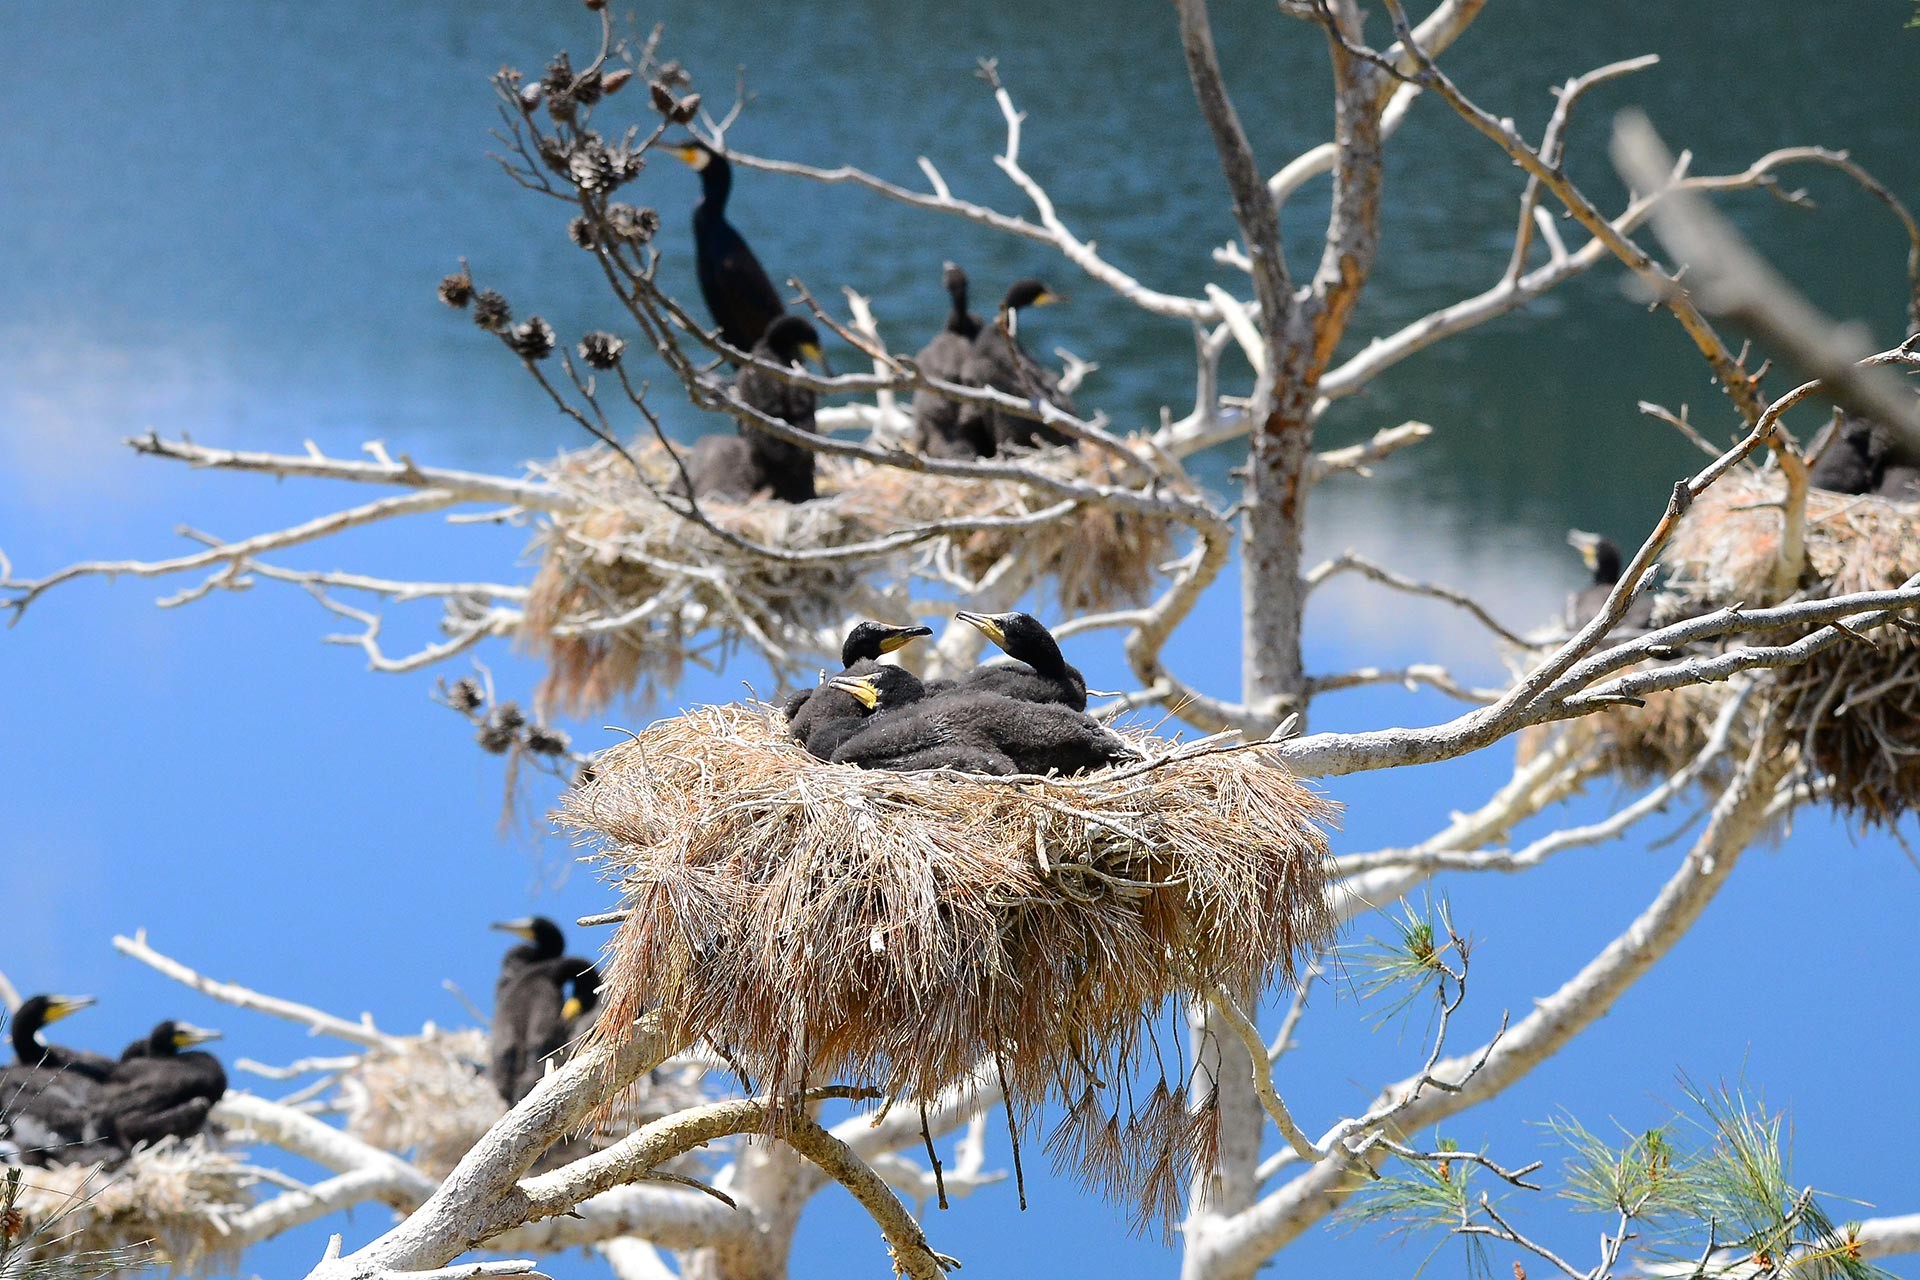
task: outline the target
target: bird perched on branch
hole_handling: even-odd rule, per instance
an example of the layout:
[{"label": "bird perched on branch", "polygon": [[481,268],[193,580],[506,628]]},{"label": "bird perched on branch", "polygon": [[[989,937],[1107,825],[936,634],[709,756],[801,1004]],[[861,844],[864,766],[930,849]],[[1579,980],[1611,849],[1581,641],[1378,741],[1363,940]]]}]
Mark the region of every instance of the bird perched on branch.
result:
[{"label": "bird perched on branch", "polygon": [[[830,759],[834,748],[860,726],[858,722],[865,710],[850,694],[824,685],[795,692],[783,707],[791,735],[819,759]],[[880,656],[899,649],[916,639],[931,634],[931,628],[919,625],[903,626],[868,620],[856,624],[846,635],[842,649],[842,674],[864,675],[879,667]]]},{"label": "bird perched on branch", "polygon": [[[693,497],[746,501],[764,492],[789,504],[810,501],[816,496],[814,452],[747,422],[737,422],[737,436],[704,436],[687,455],[686,470]],[[814,432],[817,395],[813,390],[781,381],[776,375],[750,365],[742,368],[735,381],[735,395],[747,406],[807,433]],[[784,366],[797,366],[807,361],[824,363],[818,332],[810,321],[798,316],[782,316],[771,324],[751,352],[757,359]],[[685,497],[689,485],[676,480],[672,491]]]},{"label": "bird perched on branch", "polygon": [[999,694],[957,690],[927,698],[917,678],[899,668],[883,667],[864,676],[837,676],[829,684],[852,695],[874,713],[869,724],[834,751],[834,762],[905,771],[944,769],[991,774],[1075,774],[1105,767],[1138,755],[1117,735],[1085,714],[1058,704],[1022,701]]},{"label": "bird perched on branch", "polygon": [[187,1138],[202,1131],[212,1107],[224,1096],[228,1080],[217,1058],[194,1047],[220,1038],[220,1033],[173,1019],[159,1022],[145,1040],[129,1046],[92,1108],[102,1135],[126,1148],[168,1137]]},{"label": "bird perched on branch", "polygon": [[[1617,545],[1604,536],[1580,530],[1570,530],[1567,542],[1580,552],[1583,560],[1592,573],[1592,582],[1571,598],[1568,607],[1569,626],[1577,630],[1600,613],[1623,572],[1622,555]],[[1617,626],[1643,631],[1652,625],[1653,605],[1650,593],[1642,593],[1633,600]]]},{"label": "bird perched on branch", "polygon": [[[923,455],[940,458],[965,459],[994,455],[995,445],[990,423],[977,413],[968,418],[966,431],[962,430],[962,404],[937,392],[923,388],[916,390],[912,402],[916,447]],[[979,317],[968,311],[968,276],[961,268],[950,261],[943,266],[943,284],[953,304],[943,329],[917,354],[916,361],[923,375],[962,385],[973,348],[983,329]]]},{"label": "bird perched on branch", "polygon": [[697,275],[701,291],[723,341],[739,350],[751,352],[774,320],[785,313],[784,304],[762,265],[744,239],[726,219],[726,208],[732,185],[732,169],[727,157],[696,138],[665,148],[699,174],[703,197],[694,207],[693,220]]},{"label": "bird perched on branch", "polygon": [[979,666],[957,682],[957,692],[993,693],[1028,702],[1061,704],[1077,712],[1084,711],[1087,704],[1087,686],[1083,673],[1066,661],[1050,631],[1032,615],[1018,611],[989,615],[959,609],[954,616],[979,630],[1016,663]]},{"label": "bird perched on branch", "polygon": [[[1015,282],[1004,295],[993,325],[982,330],[974,341],[960,379],[965,385],[996,389],[1033,404],[1050,403],[1067,414],[1078,416],[1070,397],[1059,388],[1058,379],[1030,356],[1019,341],[1018,332],[1021,311],[1058,302],[1062,299],[1038,279],[1027,278]],[[969,405],[962,407],[958,429],[962,436],[989,436],[997,449],[1065,444],[1070,437],[1035,420],[991,408]]]},{"label": "bird perched on branch", "polygon": [[599,973],[590,960],[565,954],[565,938],[559,927],[549,918],[535,916],[497,923],[490,927],[527,940],[505,953],[496,985],[494,1014],[489,1037],[489,1077],[509,1105],[520,1101],[543,1077],[546,1059],[565,1047],[597,1003]]}]

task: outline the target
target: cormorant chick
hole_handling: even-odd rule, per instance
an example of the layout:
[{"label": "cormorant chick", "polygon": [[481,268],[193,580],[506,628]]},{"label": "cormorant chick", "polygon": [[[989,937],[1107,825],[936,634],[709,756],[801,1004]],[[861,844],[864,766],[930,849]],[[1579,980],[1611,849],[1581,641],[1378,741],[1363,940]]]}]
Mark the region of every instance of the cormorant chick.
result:
[{"label": "cormorant chick", "polygon": [[[816,497],[814,453],[803,446],[781,439],[753,425],[739,421],[737,436],[714,435],[701,438],[687,456],[686,469],[695,497],[746,501],[765,491],[778,500],[797,504]],[[753,366],[745,366],[736,377],[735,393],[744,404],[805,432],[814,432],[817,395],[811,389],[795,386]],[[808,360],[823,362],[818,332],[810,321],[794,315],[777,318],[752,350],[757,359],[790,367]],[[676,479],[672,491],[684,496],[688,486]]]},{"label": "cormorant chick", "polygon": [[[570,1038],[567,986],[573,984],[573,999],[579,1002],[572,1016],[583,1014],[597,999],[597,974],[591,961],[564,954],[565,937],[554,922],[542,916],[498,923],[491,927],[528,939],[527,944],[510,949],[504,958],[496,989],[494,1015],[490,1032],[489,1077],[509,1105],[519,1102],[544,1075],[544,1059],[565,1046]],[[595,975],[589,986],[581,985],[584,974]]]},{"label": "cormorant chick", "polygon": [[775,319],[784,314],[784,304],[757,257],[724,216],[732,184],[731,166],[727,158],[696,138],[670,147],[666,149],[699,173],[703,198],[694,206],[693,219],[697,274],[701,291],[723,341],[742,351],[752,351]]},{"label": "cormorant chick", "polygon": [[[996,446],[989,423],[977,414],[968,419],[966,431],[962,430],[962,404],[927,388],[916,389],[912,403],[916,449],[927,457],[967,459],[994,455]],[[983,330],[980,318],[968,311],[968,277],[961,268],[949,261],[943,267],[943,282],[953,305],[942,330],[918,353],[916,360],[923,374],[948,382],[963,383],[973,346]]]},{"label": "cormorant chick", "polygon": [[106,1085],[87,1077],[47,1067],[11,1066],[0,1069],[0,1163],[19,1163],[37,1167],[53,1163],[85,1163],[115,1158],[123,1153],[112,1144],[98,1141],[99,1124],[94,1113]]},{"label": "cormorant chick", "polygon": [[[974,342],[959,380],[969,386],[990,387],[1032,403],[1049,402],[1068,414],[1078,415],[1069,396],[1059,389],[1058,379],[1030,356],[1018,341],[1018,315],[1024,308],[1048,305],[1061,300],[1039,280],[1028,278],[1013,283],[1004,297],[993,325],[982,330]],[[1037,421],[981,406],[963,406],[959,428],[962,436],[988,435],[999,448],[1065,444],[1070,437]]]},{"label": "cormorant chick", "polygon": [[[1578,550],[1593,576],[1591,583],[1569,599],[1568,618],[1571,628],[1578,629],[1600,613],[1623,572],[1623,557],[1617,545],[1602,535],[1572,529],[1568,535],[1568,543]],[[1617,626],[1633,630],[1644,630],[1652,626],[1653,604],[1650,593],[1644,592],[1633,600]]]},{"label": "cormorant chick", "polygon": [[836,678],[830,683],[852,694],[876,712],[870,724],[835,751],[835,762],[906,771],[943,768],[988,774],[1045,773],[1075,774],[1104,767],[1136,755],[1122,740],[1089,716],[1054,703],[1028,703],[994,693],[953,692],[921,701],[918,681],[894,668],[883,668],[865,676]]},{"label": "cormorant chick", "polygon": [[43,1043],[39,1037],[43,1027],[93,1005],[96,1001],[90,996],[49,995],[35,995],[23,1002],[13,1016],[11,1038],[19,1065],[30,1067],[41,1067],[68,1072],[96,1081],[105,1081],[115,1065],[115,1060],[105,1055]]},{"label": "cormorant chick", "polygon": [[1869,420],[1849,415],[1840,419],[1810,470],[1809,481],[1813,487],[1845,494],[1865,494],[1873,491],[1878,483],[1885,460],[1885,444]]},{"label": "cormorant chick", "polygon": [[1075,711],[1084,711],[1087,704],[1087,681],[1077,668],[1066,662],[1051,632],[1033,616],[1019,611],[990,615],[959,610],[954,617],[973,626],[1017,662],[977,667],[957,684],[957,692],[991,692],[1029,702],[1062,704]]},{"label": "cormorant chick", "polygon": [[189,1049],[219,1038],[221,1033],[170,1019],[157,1024],[147,1040],[144,1054],[125,1059],[116,1066],[95,1108],[102,1135],[129,1148],[138,1143],[152,1143],[166,1137],[188,1138],[201,1131],[213,1106],[223,1097],[228,1082],[223,1067],[213,1055]]},{"label": "cormorant chick", "polygon": [[[834,747],[859,726],[854,722],[865,710],[850,694],[822,685],[814,689],[800,690],[790,697],[784,707],[791,735],[819,759],[830,759]],[[868,620],[856,624],[846,636],[841,653],[844,674],[861,675],[878,668],[878,658],[931,633],[931,628],[920,626],[899,626]],[[813,736],[816,730],[822,730],[818,744]]]}]

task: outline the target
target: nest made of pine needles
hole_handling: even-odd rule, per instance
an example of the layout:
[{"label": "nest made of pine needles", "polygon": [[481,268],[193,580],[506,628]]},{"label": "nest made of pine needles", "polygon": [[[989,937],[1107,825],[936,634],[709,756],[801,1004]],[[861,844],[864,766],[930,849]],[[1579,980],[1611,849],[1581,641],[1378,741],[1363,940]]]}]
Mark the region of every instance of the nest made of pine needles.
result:
[{"label": "nest made of pine needles", "polygon": [[[1216,988],[1259,991],[1331,936],[1325,824],[1335,807],[1255,749],[1171,748],[1138,732],[1126,735],[1147,761],[1079,778],[1008,780],[948,772],[903,773],[821,763],[789,740],[779,713],[758,704],[703,708],[656,723],[600,758],[594,779],[564,798],[559,820],[596,842],[627,913],[610,951],[601,1033],[624,1027],[656,1004],[685,1039],[705,1039],[737,1063],[758,1088],[780,1095],[827,1079],[874,1086],[898,1104],[926,1103],[988,1062],[1002,1076],[1011,1108],[1027,1116],[1048,1096],[1063,1102],[1094,1143],[1056,1134],[1060,1150],[1080,1153],[1085,1177],[1121,1195],[1164,1195],[1165,1169],[1193,1139],[1187,1113],[1164,1088],[1169,1069],[1149,1022],[1170,1000]],[[1164,1083],[1121,1107],[1095,1095],[1144,1064],[1150,1048]],[[1128,1176],[1124,1143],[1147,1143]],[[1113,1169],[1083,1167],[1106,1150]]]},{"label": "nest made of pine needles", "polygon": [[[1834,806],[1870,822],[1890,823],[1920,802],[1920,636],[1890,625],[1870,632],[1871,642],[1835,644],[1796,666],[1775,669],[1766,677],[1765,694],[1774,718],[1814,772],[1825,780]],[[1786,482],[1776,469],[1745,468],[1729,474],[1695,501],[1676,529],[1665,558],[1672,572],[1664,617],[1680,617],[1740,602],[1753,606],[1776,603],[1768,594],[1785,527]],[[1805,507],[1805,569],[1793,600],[1898,588],[1920,571],[1920,507],[1872,495],[1848,495],[1810,488]],[[1753,636],[1752,643],[1785,644],[1814,629]]]},{"label": "nest made of pine needles", "polygon": [[[547,518],[533,544],[539,564],[521,622],[521,640],[549,665],[539,696],[540,706],[585,716],[636,692],[645,700],[678,681],[683,662],[713,644],[749,644],[786,675],[801,672],[850,617],[907,617],[908,583],[917,574],[964,586],[1011,556],[1020,575],[1049,586],[1067,613],[1094,611],[1144,599],[1173,544],[1171,522],[1085,505],[1042,525],[958,532],[862,557],[793,564],[774,560],[727,540],[658,500],[633,469],[636,462],[656,489],[665,489],[678,473],[660,445],[642,441],[629,449],[633,462],[604,447],[563,456],[540,474],[581,502],[578,513]],[[703,501],[702,510],[714,524],[753,543],[794,551],[814,551],[873,541],[929,522],[1031,515],[1056,504],[1051,496],[1016,483],[934,476],[822,454],[817,460],[818,499],[807,503]],[[1122,464],[1102,451],[1083,446],[1038,452],[1022,461],[1035,470],[1111,484]]]},{"label": "nest made of pine needles", "polygon": [[[402,1156],[435,1178],[444,1178],[508,1108],[486,1072],[488,1045],[484,1031],[432,1029],[389,1048],[371,1050],[341,1076],[338,1087],[348,1132],[373,1145]],[[675,1058],[637,1080],[614,1101],[605,1120],[590,1131],[558,1145],[540,1164],[555,1167],[615,1140],[643,1124],[708,1100],[702,1086],[705,1067]],[[671,1170],[686,1172],[681,1164],[669,1164]]]},{"label": "nest made of pine needles", "polygon": [[239,1260],[228,1242],[231,1220],[253,1206],[257,1173],[203,1135],[186,1140],[168,1139],[136,1151],[118,1164],[61,1164],[22,1170],[15,1207],[24,1222],[19,1237],[35,1257],[46,1260],[118,1256],[165,1267],[171,1273],[226,1270]]}]

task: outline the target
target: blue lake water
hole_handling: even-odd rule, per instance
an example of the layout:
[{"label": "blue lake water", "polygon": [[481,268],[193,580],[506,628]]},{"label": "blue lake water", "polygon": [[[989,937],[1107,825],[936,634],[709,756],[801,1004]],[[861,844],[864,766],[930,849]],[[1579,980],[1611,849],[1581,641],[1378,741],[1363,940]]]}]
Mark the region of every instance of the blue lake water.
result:
[{"label": "blue lake water", "polygon": [[[0,10],[0,81],[11,89],[0,162],[0,546],[27,575],[81,558],[171,554],[178,523],[231,537],[308,517],[350,498],[328,485],[197,474],[131,456],[116,441],[149,428],[252,449],[351,451],[375,437],[424,461],[500,469],[580,443],[511,361],[432,292],[457,259],[568,335],[617,320],[553,205],[508,183],[491,161],[489,72],[506,61],[530,71],[590,33],[575,3],[257,5],[14,0]],[[270,585],[170,612],[152,606],[171,586],[120,579],[50,595],[0,641],[8,819],[0,828],[0,969],[25,989],[94,990],[102,1007],[64,1026],[93,1047],[115,1046],[168,1013],[224,1027],[233,1054],[281,1060],[314,1051],[300,1032],[203,1003],[110,952],[107,937],[136,928],[210,971],[401,1029],[463,1018],[442,979],[484,998],[499,946],[483,923],[536,908],[561,917],[604,907],[607,895],[528,819],[499,835],[500,767],[425,698],[431,676],[372,677],[356,651],[316,643],[339,625],[298,592]],[[926,154],[960,195],[1024,212],[992,161],[1002,124],[973,64],[989,54],[1027,115],[1023,158],[1070,224],[1150,285],[1188,293],[1229,276],[1209,258],[1233,227],[1162,3],[873,3],[779,11],[723,0],[642,8],[714,103],[728,99],[738,65],[754,97],[730,137],[742,149],[825,164],[850,160],[911,186]],[[1704,1079],[1742,1073],[1797,1116],[1801,1180],[1911,1212],[1920,1188],[1898,1153],[1912,1118],[1859,1125],[1859,1109],[1918,1048],[1900,965],[1920,879],[1891,840],[1858,838],[1809,813],[1777,850],[1756,850],[1693,936],[1585,1039],[1448,1134],[1520,1164],[1556,1107],[1644,1128],[1681,1067]],[[1315,549],[1356,547],[1483,593],[1516,624],[1545,616],[1581,577],[1562,537],[1574,525],[1637,541],[1694,455],[1634,402],[1687,403],[1711,435],[1729,428],[1703,367],[1671,322],[1623,298],[1618,271],[1603,269],[1512,317],[1406,362],[1327,416],[1328,444],[1417,416],[1439,429],[1429,445],[1314,496]],[[1602,61],[1658,50],[1660,67],[1590,95],[1571,135],[1568,168],[1609,207],[1622,197],[1603,152],[1612,111],[1638,103],[1703,172],[1733,171],[1773,146],[1843,147],[1910,201],[1920,200],[1920,38],[1900,1],[1552,5],[1496,3],[1446,61],[1477,101],[1537,134],[1553,104],[1547,87]],[[1101,365],[1080,398],[1126,427],[1190,403],[1191,339],[1182,325],[1145,316],[1034,247],[846,189],[743,173],[733,217],[774,272],[871,296],[884,331],[910,349],[939,322],[938,264],[954,257],[985,283],[1038,271],[1073,296],[1037,324],[1036,346],[1063,345]],[[1425,101],[1391,145],[1383,251],[1349,348],[1490,284],[1505,264],[1519,179],[1500,153]],[[1645,849],[1646,840],[1575,855],[1520,880],[1447,885],[1483,950],[1469,1033],[1481,1034],[1572,971],[1637,911],[1674,863],[1672,848]],[[1800,170],[1815,212],[1746,192],[1721,203],[1829,313],[1898,341],[1904,240],[1882,208],[1829,172]],[[973,1274],[1169,1274],[1159,1246],[1126,1241],[1108,1208],[1042,1177],[1026,1218],[995,1188],[928,1223]],[[1219,42],[1243,119],[1268,168],[1326,136],[1325,54],[1311,29],[1259,5],[1218,5]],[[1308,646],[1316,669],[1441,655],[1484,677],[1492,654],[1457,618],[1361,591],[1316,606]],[[1333,1119],[1415,1064],[1421,1032],[1372,1037],[1359,1010],[1327,1000],[1282,1082],[1298,1112]],[[295,562],[389,574],[511,578],[524,533],[415,523],[361,531]],[[1498,754],[1412,775],[1339,781],[1350,851],[1417,836],[1500,780]],[[870,1227],[830,1194],[809,1211],[793,1273],[806,1278],[883,1265]],[[1233,693],[1237,626],[1231,582],[1216,589],[1170,652],[1210,692]],[[1405,1274],[1420,1260],[1362,1232],[1315,1231],[1281,1262],[1304,1274]],[[634,189],[664,214],[665,277],[692,297],[685,224],[696,181],[662,161]],[[1389,691],[1328,701],[1323,728],[1441,717],[1448,705]],[[334,1229],[362,1241],[384,1218],[369,1208],[260,1251],[249,1269],[296,1275]],[[1285,230],[1303,268],[1325,211],[1324,181],[1291,204]],[[727,699],[762,671],[693,675],[678,700]],[[1590,1227],[1542,1203],[1531,1219],[1547,1237],[1590,1248]],[[501,648],[481,655],[505,688],[527,688],[531,665]],[[1122,679],[1112,650],[1091,639],[1077,652],[1099,685]],[[663,404],[676,433],[710,429],[682,405]]]}]

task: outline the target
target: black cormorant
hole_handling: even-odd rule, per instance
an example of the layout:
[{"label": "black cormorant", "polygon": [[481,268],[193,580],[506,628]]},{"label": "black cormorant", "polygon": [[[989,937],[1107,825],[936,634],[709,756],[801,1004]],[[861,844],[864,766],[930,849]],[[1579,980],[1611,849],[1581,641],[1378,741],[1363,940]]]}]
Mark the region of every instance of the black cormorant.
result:
[{"label": "black cormorant", "polygon": [[[1568,543],[1578,550],[1593,575],[1591,583],[1571,598],[1569,604],[1569,623],[1574,628],[1582,627],[1601,611],[1623,572],[1623,558],[1618,546],[1604,536],[1573,529],[1568,535]],[[1633,600],[1617,626],[1644,631],[1652,625],[1653,605],[1650,593],[1644,592]]]},{"label": "black cormorant", "polygon": [[990,774],[1031,773],[1077,774],[1136,756],[1123,740],[1087,715],[1058,704],[1027,702],[992,693],[954,692],[919,700],[917,681],[900,679],[893,668],[884,668],[866,675],[837,677],[831,683],[858,698],[875,712],[872,721],[835,751],[835,762],[906,771],[945,768]]},{"label": "black cormorant", "polygon": [[[567,987],[572,983],[576,1017],[597,1001],[597,974],[591,961],[564,954],[565,939],[556,923],[543,917],[528,917],[491,926],[529,940],[505,954],[496,988],[494,1014],[491,1027],[489,1076],[507,1103],[517,1103],[538,1083],[544,1072],[544,1059],[564,1046],[570,1038]],[[583,975],[591,973],[595,976],[583,987]]]},{"label": "black cormorant", "polygon": [[1032,615],[1016,612],[988,615],[960,609],[954,616],[975,627],[1017,663],[979,666],[958,682],[958,692],[992,692],[1028,702],[1060,703],[1075,711],[1084,711],[1087,704],[1087,684],[1080,670],[1066,662],[1051,632]]},{"label": "black cormorant", "polygon": [[[863,713],[864,708],[848,694],[825,686],[797,691],[783,706],[792,736],[820,759],[831,759],[832,750],[853,728],[840,722]],[[846,635],[841,653],[843,665],[842,674],[862,675],[876,668],[880,657],[931,633],[931,628],[917,625],[900,626],[868,620],[856,624]],[[815,744],[811,735],[815,729],[831,721],[837,725]]]},{"label": "black cormorant", "polygon": [[91,1006],[96,1001],[90,996],[37,995],[23,1002],[13,1016],[11,1038],[19,1064],[30,1067],[39,1066],[70,1072],[97,1081],[104,1081],[117,1063],[114,1059],[100,1054],[43,1043],[39,1037],[44,1026]]},{"label": "black cormorant", "polygon": [[[996,447],[989,422],[977,413],[969,417],[966,431],[962,430],[962,404],[923,387],[915,392],[912,402],[916,447],[924,456],[964,459],[994,455]],[[943,283],[953,303],[943,329],[917,354],[916,361],[923,374],[949,382],[962,384],[974,344],[983,330],[980,318],[968,311],[968,276],[960,267],[948,261],[943,267]]]},{"label": "black cormorant", "polygon": [[1885,459],[1885,444],[1869,420],[1849,415],[1841,419],[1810,470],[1809,481],[1813,487],[1845,494],[1864,494],[1874,491],[1880,481]]},{"label": "black cormorant", "polygon": [[666,148],[699,174],[703,196],[694,209],[693,222],[698,283],[723,341],[742,351],[752,351],[773,321],[785,312],[780,295],[752,250],[724,216],[732,184],[731,165],[725,156],[697,139]]},{"label": "black cormorant", "polygon": [[[1021,310],[1060,301],[1041,281],[1029,278],[1014,282],[1003,298],[994,324],[983,329],[973,343],[960,380],[969,386],[990,387],[1032,403],[1049,402],[1068,414],[1078,415],[1070,398],[1058,388],[1058,379],[1030,356],[1018,340],[1018,318]],[[970,404],[962,408],[959,430],[964,436],[982,432],[991,436],[997,448],[1068,443],[1069,437],[1032,419]]]},{"label": "black cormorant", "polygon": [[98,1101],[108,1086],[91,1078],[47,1067],[8,1066],[0,1069],[0,1155],[5,1161],[41,1166],[51,1163],[81,1163],[114,1158],[124,1153],[110,1143],[99,1141]]},{"label": "black cormorant", "polygon": [[103,1135],[127,1147],[171,1137],[187,1138],[201,1131],[211,1110],[226,1092],[227,1076],[216,1057],[193,1047],[219,1038],[220,1033],[169,1019],[158,1024],[146,1041],[145,1052],[117,1064],[94,1108]]},{"label": "black cormorant", "polygon": [[[738,423],[735,436],[713,435],[701,438],[687,455],[686,468],[695,497],[745,501],[765,491],[778,500],[798,504],[816,497],[813,451],[746,423]],[[735,390],[742,403],[809,433],[814,430],[817,395],[811,389],[795,386],[750,365],[736,377]],[[795,316],[779,317],[752,350],[760,360],[789,366],[822,359],[818,332],[809,320]],[[676,480],[673,492],[685,494],[686,485]]]}]

